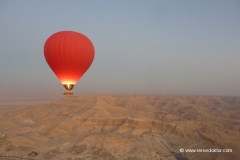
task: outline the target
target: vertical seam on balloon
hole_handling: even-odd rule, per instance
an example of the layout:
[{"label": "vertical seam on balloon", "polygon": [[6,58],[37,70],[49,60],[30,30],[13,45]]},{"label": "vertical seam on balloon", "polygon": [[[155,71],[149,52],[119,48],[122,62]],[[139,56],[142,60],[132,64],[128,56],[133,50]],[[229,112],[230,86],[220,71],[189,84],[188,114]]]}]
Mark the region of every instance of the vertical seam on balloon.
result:
[{"label": "vertical seam on balloon", "polygon": [[84,36],[81,34],[80,33],[78,37],[79,41],[79,54],[82,56],[79,56],[79,69],[81,73],[80,72],[79,79],[80,79],[82,75],[83,66],[84,64],[83,65],[84,55],[84,51],[83,50],[85,45],[84,44],[84,39],[82,37]]},{"label": "vertical seam on balloon", "polygon": [[[57,65],[56,59],[55,56],[56,58],[55,54],[51,54],[52,55],[53,65],[52,67],[55,69]],[[55,49],[53,44],[51,48],[51,53],[55,53],[54,52]],[[55,39],[54,35],[53,37],[52,35],[51,40],[51,41],[49,42],[54,43]],[[56,74],[55,71],[54,73]]]},{"label": "vertical seam on balloon", "polygon": [[[87,37],[86,39],[84,40],[89,42],[87,43],[90,45],[87,45],[85,50],[87,51],[85,52],[89,54],[86,54],[85,63],[86,64],[87,63],[88,64],[90,54],[89,51],[91,43],[90,40],[89,41]],[[84,65],[85,69],[85,72],[84,73],[88,70],[89,66],[90,65]],[[87,42],[85,42],[85,43],[86,43]]]},{"label": "vertical seam on balloon", "polygon": [[83,50],[84,54],[83,55],[83,61],[82,64],[83,62],[81,73],[82,71],[82,76],[85,72],[86,66],[87,52],[87,49],[86,51],[87,46],[86,43],[87,45],[85,35],[82,36],[84,37],[83,42],[84,45]]},{"label": "vertical seam on balloon", "polygon": [[[58,45],[57,49],[57,53],[59,58],[58,59],[58,65],[62,66],[61,65],[61,57],[63,56],[62,53],[62,49],[63,51],[62,47],[63,48],[61,44],[60,43],[62,40],[62,36],[59,35],[58,37],[58,41],[57,45]],[[60,77],[64,77],[62,75],[62,73],[58,73],[62,76]],[[61,84],[62,82],[60,78]]]},{"label": "vertical seam on balloon", "polygon": [[[80,73],[82,71],[82,60],[84,59],[83,56],[82,51],[83,53],[82,48],[83,44],[82,39],[82,35],[80,32],[78,35],[78,43],[79,41],[78,46],[78,50],[79,58],[78,56],[79,62],[78,60],[79,64],[77,65],[79,68]],[[80,79],[82,75],[82,73],[79,74],[78,78],[80,81]]]},{"label": "vertical seam on balloon", "polygon": [[[60,64],[62,70],[62,66],[64,66],[63,62],[64,63],[63,59],[64,55],[63,49],[64,51],[64,47],[63,43],[64,45],[64,40],[65,32],[63,32],[63,36],[59,36],[59,41],[58,45],[59,45],[58,49],[59,61],[59,66]],[[65,74],[63,71],[61,76],[64,77],[64,73]]]},{"label": "vertical seam on balloon", "polygon": [[[73,61],[75,57],[74,46],[74,36],[73,31],[70,31],[71,35],[70,33],[69,42],[69,48],[70,52],[72,55],[70,59],[70,65],[69,63],[70,67],[69,67],[71,71],[71,75],[72,74],[74,66],[74,65]],[[73,80],[73,75],[72,78]]]},{"label": "vertical seam on balloon", "polygon": [[[76,61],[80,63],[76,63],[75,66],[76,73],[78,69],[79,70],[81,71],[82,70],[81,65],[81,46],[82,44],[81,39],[81,35],[79,32],[76,36],[77,42],[78,42],[76,48],[78,48],[76,55],[77,54],[78,54],[77,58],[78,60]],[[76,79],[80,79],[80,77],[76,77]],[[78,74],[81,75],[81,74],[82,73]]]},{"label": "vertical seam on balloon", "polygon": [[88,53],[87,55],[88,51],[87,53],[88,50],[87,49],[88,47],[86,42],[87,40],[88,39],[84,38],[84,43],[82,44],[85,44],[84,51],[84,58],[85,56],[83,63],[83,67],[84,65],[82,72],[83,75],[86,71],[87,66],[86,68],[86,62],[88,58]]},{"label": "vertical seam on balloon", "polygon": [[66,62],[70,59],[67,58],[69,58],[68,54],[69,56],[69,48],[68,41],[69,43],[68,39],[69,37],[67,33],[69,31],[66,31],[64,35],[64,43],[62,44],[66,44],[66,46],[64,45],[65,48],[64,49],[63,55],[64,53],[67,55],[63,56],[67,59],[64,60],[64,65],[66,70],[65,74],[68,74],[69,70],[69,66],[67,65],[70,65]]},{"label": "vertical seam on balloon", "polygon": [[[92,44],[91,41],[89,39],[86,39],[87,41],[89,41],[89,45],[87,46],[87,52],[88,54],[86,59],[87,60],[87,63],[90,63],[90,59],[89,58],[91,56],[92,53],[90,53],[91,52],[91,48],[90,47],[92,47]],[[86,70],[88,70],[90,66],[90,65],[86,66]],[[90,51],[90,52],[89,52]],[[86,72],[86,71],[85,71]]]},{"label": "vertical seam on balloon", "polygon": [[[79,53],[76,53],[77,49],[76,51],[77,45],[76,47],[76,42],[78,42],[77,37],[79,36],[75,34],[73,34],[73,38],[74,36],[73,41],[73,50],[74,58],[73,60],[72,58],[73,72],[76,73],[77,71],[77,64],[76,64],[74,59],[77,58],[78,58],[78,55],[75,55]],[[75,84],[77,81],[76,76],[75,78],[74,76],[74,81],[76,81]]]},{"label": "vertical seam on balloon", "polygon": [[[90,51],[90,47],[91,43],[89,39],[87,39],[89,42],[89,44],[87,48],[88,53],[87,57],[87,61],[89,61],[86,63],[89,63],[90,62],[89,59],[90,60],[89,57],[90,56],[91,56],[89,52]],[[87,70],[88,70],[90,66],[87,66]]]},{"label": "vertical seam on balloon", "polygon": [[[72,47],[72,56],[73,54],[71,61],[71,69],[74,74],[75,75],[75,65],[77,65],[73,62],[76,62],[73,60],[77,57],[75,51],[76,50],[75,47],[75,41],[76,43],[75,38],[76,35],[74,34],[70,35],[72,36],[72,44],[73,42]],[[76,81],[75,78],[75,77],[76,76],[72,77],[74,80],[75,81]]]},{"label": "vertical seam on balloon", "polygon": [[64,31],[63,40],[63,45],[62,43],[63,48],[62,49],[63,63],[64,76],[64,79],[66,79],[65,77],[69,77],[67,76],[69,71],[69,67],[67,62],[68,60],[68,56],[65,55],[68,55],[69,51],[68,42],[69,35],[68,37],[68,31]]},{"label": "vertical seam on balloon", "polygon": [[[70,62],[69,65],[70,65],[69,68],[71,72],[71,76],[73,71],[74,65],[73,61],[75,57],[74,46],[74,35],[73,31],[68,31],[70,32],[69,37],[69,43],[68,41],[69,45],[69,48],[70,52],[68,53],[71,53],[71,57],[69,61]],[[71,78],[73,79],[75,77],[72,76]]]},{"label": "vertical seam on balloon", "polygon": [[[55,65],[59,65],[59,59],[57,59],[57,53],[59,53],[59,41],[60,35],[59,35],[55,38],[57,38],[57,42],[56,53],[53,54],[54,56]],[[57,71],[59,74],[59,69]],[[61,80],[60,81],[61,83]]]}]

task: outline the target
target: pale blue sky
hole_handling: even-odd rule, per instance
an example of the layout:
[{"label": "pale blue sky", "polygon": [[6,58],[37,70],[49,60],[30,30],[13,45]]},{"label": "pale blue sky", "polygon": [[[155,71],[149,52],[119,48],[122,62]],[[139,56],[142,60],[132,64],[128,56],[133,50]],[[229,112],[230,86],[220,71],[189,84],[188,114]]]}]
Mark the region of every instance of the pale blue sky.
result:
[{"label": "pale blue sky", "polygon": [[178,94],[211,95],[235,95],[240,96],[240,0],[201,0],[197,1],[187,0],[123,0],[119,1],[111,0],[43,0],[39,1],[35,0],[30,1],[16,0],[1,0],[0,6],[0,92],[11,91],[15,92],[54,93],[62,94],[64,90],[59,81],[45,61],[43,53],[43,46],[46,40],[51,34],[63,30],[73,30],[84,34],[91,39],[95,47],[95,59],[89,70],[76,85],[73,91],[79,93],[127,93]]}]

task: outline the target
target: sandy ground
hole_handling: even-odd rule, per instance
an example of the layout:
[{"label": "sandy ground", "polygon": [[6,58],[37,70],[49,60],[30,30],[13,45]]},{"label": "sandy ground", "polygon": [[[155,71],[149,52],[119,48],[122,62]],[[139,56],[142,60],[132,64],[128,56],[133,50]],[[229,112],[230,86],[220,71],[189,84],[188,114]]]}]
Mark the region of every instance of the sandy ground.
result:
[{"label": "sandy ground", "polygon": [[[77,96],[67,96],[51,102],[47,101],[17,101],[0,101],[0,159],[11,159],[54,160],[115,160],[195,160],[223,160],[228,159],[235,160],[240,160],[240,97],[198,96],[148,95],[81,95]],[[191,152],[187,152],[187,149],[199,149]]]}]

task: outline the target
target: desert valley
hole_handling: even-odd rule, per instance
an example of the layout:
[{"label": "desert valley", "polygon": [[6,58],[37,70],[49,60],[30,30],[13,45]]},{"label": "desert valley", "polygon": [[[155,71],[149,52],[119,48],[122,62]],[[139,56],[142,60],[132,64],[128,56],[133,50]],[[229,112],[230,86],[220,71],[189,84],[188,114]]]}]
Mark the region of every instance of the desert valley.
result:
[{"label": "desert valley", "polygon": [[[29,104],[19,105],[16,103],[9,104],[1,103],[0,122],[0,159],[59,160],[115,160],[203,160],[223,160],[227,159],[236,160],[240,159],[240,97],[208,96],[159,95],[117,95],[81,95],[67,96],[55,101],[36,104]],[[197,149],[189,153],[186,149]],[[221,153],[214,149],[221,149]]]}]

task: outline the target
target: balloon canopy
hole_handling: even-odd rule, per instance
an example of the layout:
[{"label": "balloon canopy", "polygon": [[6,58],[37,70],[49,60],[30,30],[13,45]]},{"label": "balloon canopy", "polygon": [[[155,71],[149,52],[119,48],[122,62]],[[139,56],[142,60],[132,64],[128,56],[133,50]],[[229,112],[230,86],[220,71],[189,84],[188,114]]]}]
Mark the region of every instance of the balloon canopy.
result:
[{"label": "balloon canopy", "polygon": [[56,75],[62,84],[69,92],[77,82],[89,68],[93,61],[95,53],[93,44],[86,36],[80,33],[72,31],[61,31],[56,33],[55,33],[48,38],[45,43],[44,48],[44,55],[47,62],[50,67]]}]

